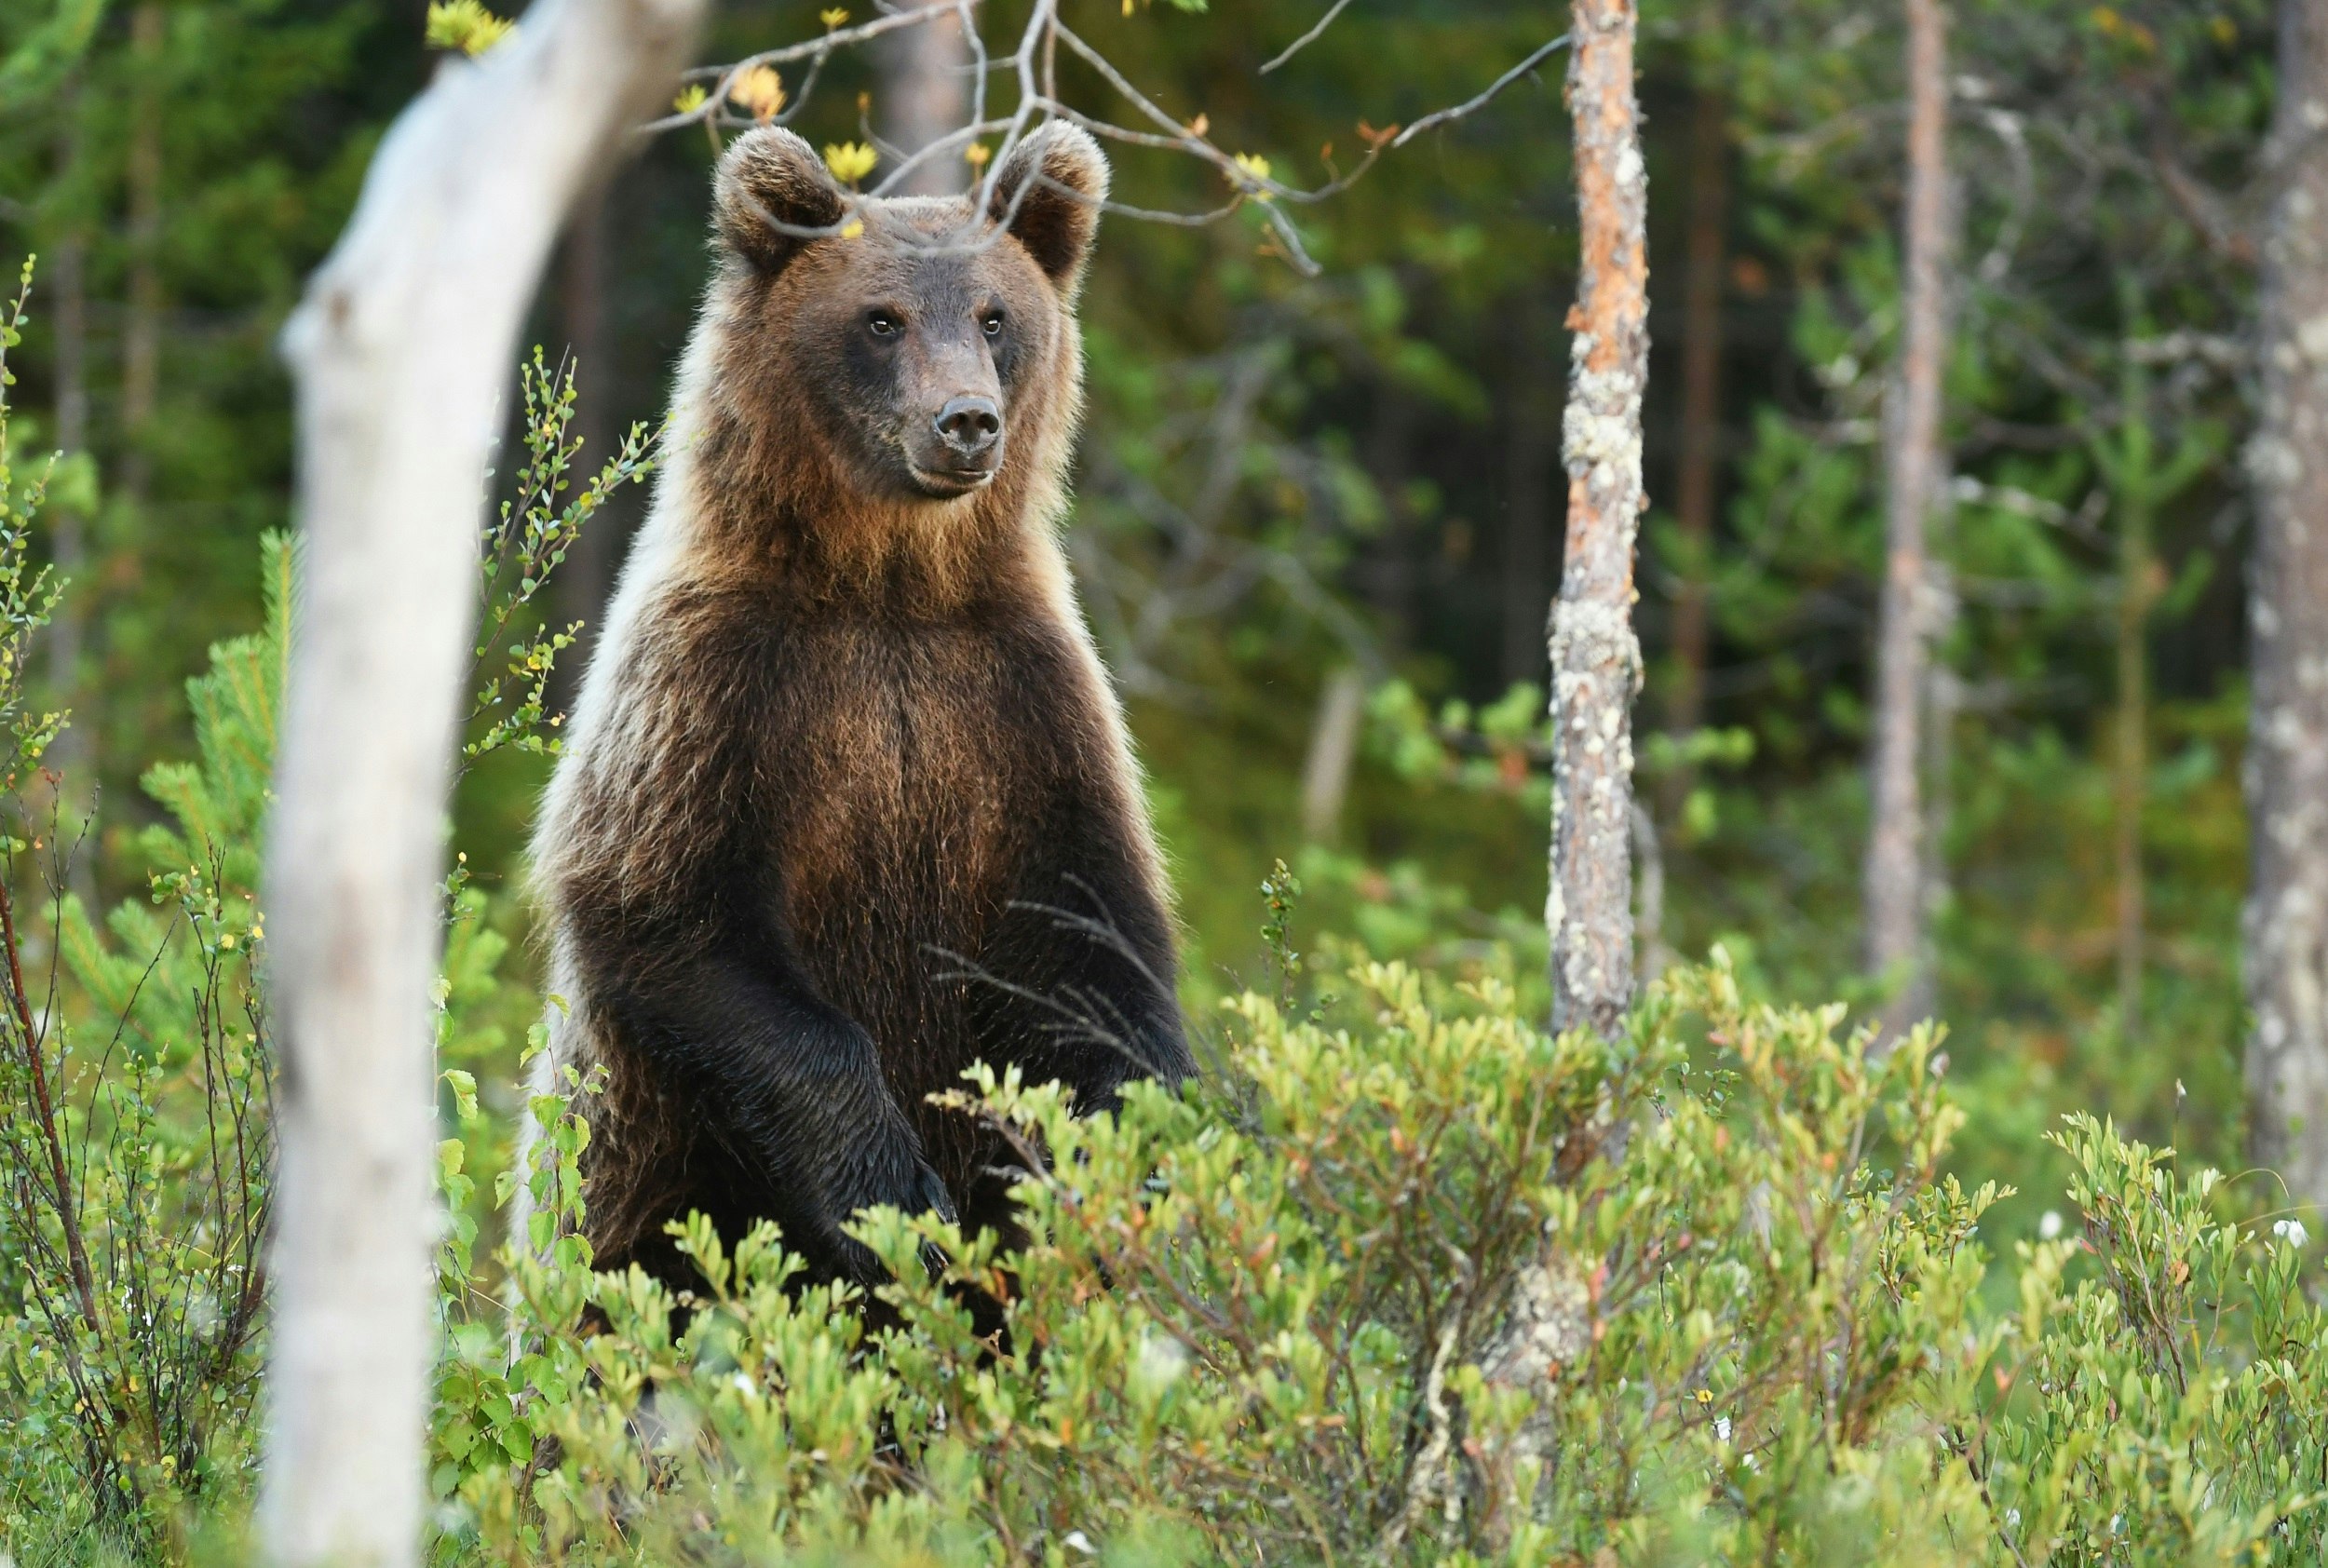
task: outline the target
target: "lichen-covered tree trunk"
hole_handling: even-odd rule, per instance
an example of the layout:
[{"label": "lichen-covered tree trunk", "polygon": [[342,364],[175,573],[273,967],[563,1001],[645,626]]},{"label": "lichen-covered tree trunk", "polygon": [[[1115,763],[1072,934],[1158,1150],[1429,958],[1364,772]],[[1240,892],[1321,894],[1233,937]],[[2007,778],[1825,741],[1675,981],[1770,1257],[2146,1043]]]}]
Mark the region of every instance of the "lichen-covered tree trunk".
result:
[{"label": "lichen-covered tree trunk", "polygon": [[2296,1200],[2328,1207],[2328,141],[2319,128],[2328,122],[2328,0],[2283,0],[2279,12],[2279,95],[2270,143],[2278,184],[2263,246],[2258,346],[2263,403],[2248,458],[2257,519],[2250,599],[2253,692],[2247,768],[2253,880],[2245,922],[2246,990],[2254,1024],[2247,1049],[2252,1146],[2256,1160],[2280,1171]]},{"label": "lichen-covered tree trunk", "polygon": [[513,35],[475,63],[448,64],[383,142],[347,228],[285,332],[297,389],[303,568],[266,872],[272,994],[284,1055],[277,1109],[280,1157],[262,1527],[264,1558],[278,1568],[404,1568],[419,1560],[426,1392],[432,1355],[430,1164],[435,1137],[430,996],[439,951],[444,820],[475,601],[478,527],[521,322],[564,214],[626,118],[667,97],[703,0],[537,0]]},{"label": "lichen-covered tree trunk", "polygon": [[1568,321],[1572,332],[1570,392],[1562,427],[1569,505],[1563,576],[1550,628],[1554,758],[1550,882],[1547,913],[1556,1029],[1582,1025],[1613,1039],[1622,1028],[1634,987],[1630,843],[1632,771],[1631,708],[1641,683],[1641,655],[1631,618],[1637,521],[1644,506],[1641,412],[1647,356],[1646,182],[1633,79],[1637,10],[1631,0],[1574,0],[1568,86],[1580,221],[1579,293]]},{"label": "lichen-covered tree trunk", "polygon": [[1942,374],[1945,345],[1949,238],[1945,141],[1947,99],[1944,7],[1939,0],[1907,0],[1909,113],[1901,347],[1885,425],[1887,491],[1886,559],[1880,596],[1871,761],[1871,821],[1864,864],[1863,912],[1867,966],[1872,972],[1902,975],[1906,982],[1887,1013],[1888,1035],[1929,1008],[1930,1001],[1918,772],[1920,716],[1929,655],[1925,619],[1926,526],[1941,476]]}]

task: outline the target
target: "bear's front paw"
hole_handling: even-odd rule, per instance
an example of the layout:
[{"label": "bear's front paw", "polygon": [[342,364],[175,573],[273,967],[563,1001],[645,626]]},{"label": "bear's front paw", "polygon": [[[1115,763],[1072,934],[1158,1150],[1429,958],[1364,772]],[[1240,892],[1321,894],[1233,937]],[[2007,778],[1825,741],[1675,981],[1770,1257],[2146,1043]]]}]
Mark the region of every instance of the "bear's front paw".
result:
[{"label": "bear's front paw", "polygon": [[[919,1211],[928,1212],[950,1223],[958,1223],[958,1214],[943,1182],[927,1163],[921,1163],[916,1171],[916,1206]],[[920,1248],[921,1262],[932,1279],[941,1277],[948,1264],[948,1255],[933,1241],[924,1239]]]}]

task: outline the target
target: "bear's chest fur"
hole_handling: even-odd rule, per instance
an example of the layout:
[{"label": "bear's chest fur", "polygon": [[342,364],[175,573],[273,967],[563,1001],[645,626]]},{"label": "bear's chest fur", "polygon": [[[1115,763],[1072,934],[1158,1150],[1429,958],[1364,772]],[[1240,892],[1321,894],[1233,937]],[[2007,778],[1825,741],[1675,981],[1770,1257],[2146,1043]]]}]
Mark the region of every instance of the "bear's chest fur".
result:
[{"label": "bear's chest fur", "polygon": [[1053,803],[1081,786],[1085,697],[1062,639],[1031,630],[1025,617],[978,617],[910,622],[837,615],[803,622],[784,635],[778,679],[785,694],[758,739],[759,767],[781,899],[797,955],[828,997],[858,1016],[922,1027],[960,960],[976,963],[983,939],[1022,885]]}]

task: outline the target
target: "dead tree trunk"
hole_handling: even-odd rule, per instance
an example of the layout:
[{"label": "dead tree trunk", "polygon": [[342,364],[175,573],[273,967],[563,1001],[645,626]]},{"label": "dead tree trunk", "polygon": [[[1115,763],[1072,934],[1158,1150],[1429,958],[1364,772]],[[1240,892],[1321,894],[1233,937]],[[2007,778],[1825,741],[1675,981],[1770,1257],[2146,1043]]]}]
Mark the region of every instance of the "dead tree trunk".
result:
[{"label": "dead tree trunk", "polygon": [[2248,461],[2257,516],[2250,590],[2253,691],[2246,782],[2251,816],[2251,890],[2245,915],[2245,984],[2254,1024],[2246,1050],[2254,1157],[2281,1173],[2296,1200],[2328,1208],[2328,683],[2320,673],[2328,668],[2328,354],[2319,345],[2316,325],[2328,316],[2328,147],[2316,128],[2328,118],[2328,2],[2283,0],[2279,9],[2279,93],[2271,139],[2280,175],[2263,247],[2259,332],[2261,406]]},{"label": "dead tree trunk", "polygon": [[1941,471],[1942,375],[1945,345],[1948,249],[1945,45],[1946,11],[1940,0],[1907,0],[1909,116],[1901,347],[1886,420],[1887,537],[1878,625],[1871,778],[1871,823],[1864,867],[1866,966],[1875,973],[1904,974],[1906,981],[1885,1015],[1888,1036],[1929,1009],[1930,1002],[1918,774],[1920,713],[1929,654],[1925,621],[1926,524]]},{"label": "dead tree trunk", "polygon": [[275,1002],[283,1048],[269,1424],[261,1521],[265,1555],[276,1564],[402,1568],[418,1561],[429,1328],[433,1075],[428,994],[438,954],[442,828],[473,604],[480,508],[522,317],[564,214],[623,122],[668,93],[703,0],[538,0],[513,36],[475,63],[448,63],[381,145],[355,215],[284,333],[298,389],[299,501],[305,548],[267,872]]},{"label": "dead tree trunk", "polygon": [[1568,92],[1580,218],[1579,292],[1567,321],[1572,332],[1570,392],[1563,421],[1563,456],[1569,481],[1563,571],[1550,635],[1555,757],[1548,916],[1555,1028],[1584,1026],[1612,1039],[1622,1030],[1634,988],[1630,845],[1632,763],[1631,708],[1641,683],[1641,656],[1631,618],[1637,521],[1644,505],[1641,410],[1646,373],[1646,182],[1633,81],[1637,11],[1632,0],[1574,0]]},{"label": "dead tree trunk", "polygon": [[[954,0],[907,0],[907,4],[953,12],[920,25],[903,27],[881,41],[878,101],[887,137],[899,152],[910,155],[961,129],[970,120],[971,54]],[[941,196],[955,194],[964,188],[968,166],[957,152],[941,151],[917,164],[897,186],[897,195]]]}]

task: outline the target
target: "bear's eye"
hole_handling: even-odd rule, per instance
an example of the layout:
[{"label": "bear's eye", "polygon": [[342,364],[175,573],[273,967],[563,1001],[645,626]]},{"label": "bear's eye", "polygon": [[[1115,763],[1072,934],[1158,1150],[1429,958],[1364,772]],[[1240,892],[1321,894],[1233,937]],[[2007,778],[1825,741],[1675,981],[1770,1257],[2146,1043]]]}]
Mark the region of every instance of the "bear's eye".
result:
[{"label": "bear's eye", "polygon": [[1003,312],[997,310],[990,310],[983,318],[981,323],[985,335],[990,338],[999,336],[1004,323]]},{"label": "bear's eye", "polygon": [[877,309],[870,313],[867,321],[868,328],[876,337],[887,337],[894,335],[901,330],[901,323],[896,315],[889,311]]}]

